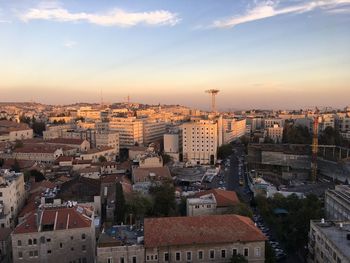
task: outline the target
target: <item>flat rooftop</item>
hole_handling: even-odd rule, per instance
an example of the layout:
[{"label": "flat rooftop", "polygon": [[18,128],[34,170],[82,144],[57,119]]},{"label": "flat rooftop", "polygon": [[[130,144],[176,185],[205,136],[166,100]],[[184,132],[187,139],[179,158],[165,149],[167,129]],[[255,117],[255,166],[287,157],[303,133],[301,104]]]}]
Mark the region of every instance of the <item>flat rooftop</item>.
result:
[{"label": "flat rooftop", "polygon": [[343,226],[341,228],[340,225],[341,222],[326,221],[325,223],[321,223],[320,221],[313,221],[313,224],[317,226],[318,230],[323,233],[334,246],[338,248],[338,249],[346,258],[350,258],[350,239],[349,241],[346,236],[350,234],[350,222],[342,222]]}]

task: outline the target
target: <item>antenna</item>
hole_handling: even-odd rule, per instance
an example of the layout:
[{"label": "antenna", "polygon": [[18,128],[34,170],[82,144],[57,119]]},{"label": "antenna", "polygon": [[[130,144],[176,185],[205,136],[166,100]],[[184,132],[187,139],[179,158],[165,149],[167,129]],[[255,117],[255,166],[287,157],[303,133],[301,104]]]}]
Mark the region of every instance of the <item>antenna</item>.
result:
[{"label": "antenna", "polygon": [[207,90],[204,92],[211,94],[211,110],[214,114],[216,111],[216,102],[215,100],[216,96],[219,92],[219,90],[217,89],[209,89],[211,90]]}]

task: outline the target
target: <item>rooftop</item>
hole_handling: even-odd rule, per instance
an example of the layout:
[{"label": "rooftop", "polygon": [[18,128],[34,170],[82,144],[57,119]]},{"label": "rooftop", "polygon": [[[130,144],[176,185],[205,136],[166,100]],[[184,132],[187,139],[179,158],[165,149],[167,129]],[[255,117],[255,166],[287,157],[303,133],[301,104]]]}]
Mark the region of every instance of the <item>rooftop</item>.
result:
[{"label": "rooftop", "polygon": [[145,245],[146,248],[182,245],[207,244],[229,243],[236,242],[247,242],[264,241],[267,239],[264,235],[254,224],[252,220],[247,217],[236,215],[212,215],[210,216],[180,217],[154,218],[148,218],[144,220],[145,227],[144,231]]},{"label": "rooftop", "polygon": [[[27,216],[22,223],[15,228],[13,233],[16,234],[31,233],[43,231],[48,231],[65,230],[77,228],[81,228],[90,227],[93,219],[92,216],[93,212],[85,207],[78,205],[69,206],[67,205],[61,205],[59,206],[47,207],[34,211]],[[36,218],[39,217],[39,220]]]},{"label": "rooftop", "polygon": [[[334,246],[338,248],[338,249],[345,257],[349,259],[350,257],[350,239],[348,239],[348,235],[350,235],[350,222],[325,221],[323,224],[321,221],[312,221],[312,224],[316,226],[319,231],[324,234],[327,238]],[[341,226],[342,223],[342,228]]]},{"label": "rooftop", "polygon": [[194,196],[199,197],[204,196],[209,194],[213,194],[215,198],[217,203],[217,207],[224,207],[233,206],[239,203],[240,202],[238,198],[236,193],[234,191],[230,191],[219,189],[212,189],[210,190],[204,191],[196,193],[196,195]]},{"label": "rooftop", "polygon": [[142,243],[143,239],[143,229],[139,229],[132,226],[122,225],[116,225],[106,230],[105,233],[102,233],[98,241],[97,247],[117,246],[128,245],[133,245]]}]

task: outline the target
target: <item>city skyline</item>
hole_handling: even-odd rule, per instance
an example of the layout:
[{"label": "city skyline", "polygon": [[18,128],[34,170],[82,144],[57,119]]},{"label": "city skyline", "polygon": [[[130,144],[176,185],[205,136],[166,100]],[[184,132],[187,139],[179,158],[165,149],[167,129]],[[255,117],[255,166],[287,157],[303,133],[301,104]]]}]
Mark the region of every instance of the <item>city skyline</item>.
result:
[{"label": "city skyline", "polygon": [[316,106],[331,106],[341,108],[348,105],[350,57],[348,50],[350,39],[350,0],[310,1],[299,0],[287,1],[222,1],[218,2],[206,1],[189,5],[184,1],[149,1],[145,3],[138,1],[40,1],[0,1],[0,60],[1,77],[0,88],[2,101],[34,101],[52,104],[64,104],[78,102],[99,102],[101,90],[105,102],[125,101],[129,94],[134,101],[156,104],[181,104],[193,107],[208,108],[210,99],[204,90],[216,87],[222,91],[217,97],[218,109],[245,109],[253,106],[257,108],[300,108]]}]

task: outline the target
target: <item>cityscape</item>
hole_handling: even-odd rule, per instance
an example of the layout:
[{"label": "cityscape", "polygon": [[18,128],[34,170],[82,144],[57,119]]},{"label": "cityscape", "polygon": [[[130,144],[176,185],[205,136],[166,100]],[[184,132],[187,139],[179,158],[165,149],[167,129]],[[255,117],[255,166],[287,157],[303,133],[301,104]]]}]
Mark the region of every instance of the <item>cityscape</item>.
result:
[{"label": "cityscape", "polygon": [[275,263],[350,263],[350,0],[288,0],[186,1],[154,0],[148,1],[44,0],[40,1],[0,0],[0,263],[159,263]]}]

